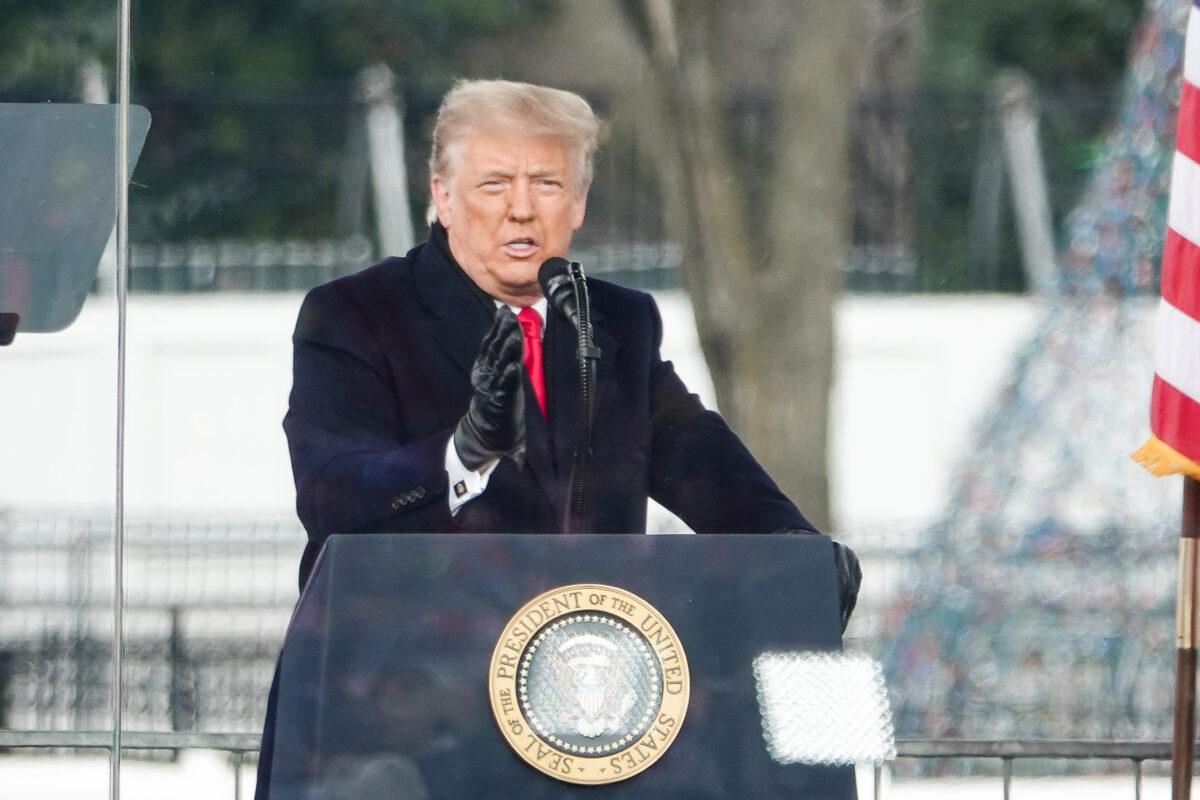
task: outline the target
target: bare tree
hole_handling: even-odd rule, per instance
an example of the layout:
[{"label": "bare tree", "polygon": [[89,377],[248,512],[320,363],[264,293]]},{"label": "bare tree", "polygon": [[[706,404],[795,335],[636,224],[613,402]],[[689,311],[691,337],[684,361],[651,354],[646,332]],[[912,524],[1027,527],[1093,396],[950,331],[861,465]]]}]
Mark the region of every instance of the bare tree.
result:
[{"label": "bare tree", "polygon": [[856,88],[859,3],[824,0],[757,0],[743,4],[706,0],[617,0],[651,66],[642,115],[660,154],[670,221],[684,249],[684,281],[694,306],[700,338],[723,414],[786,491],[818,525],[830,525],[827,437],[834,346],[833,307],[840,290],[849,231],[848,176],[849,119]]}]

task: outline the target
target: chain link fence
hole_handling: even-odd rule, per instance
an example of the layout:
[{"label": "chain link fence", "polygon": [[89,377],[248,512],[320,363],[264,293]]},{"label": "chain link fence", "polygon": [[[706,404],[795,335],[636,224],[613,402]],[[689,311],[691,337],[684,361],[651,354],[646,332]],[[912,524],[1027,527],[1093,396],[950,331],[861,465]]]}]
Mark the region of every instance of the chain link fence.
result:
[{"label": "chain link fence", "polygon": [[[305,534],[297,522],[284,518],[218,520],[173,518],[128,520],[126,531],[126,599],[124,648],[127,726],[133,729],[187,731],[256,731],[260,726],[274,661],[296,596],[296,569]],[[111,592],[112,523],[106,516],[48,511],[0,513],[0,727],[15,729],[103,729],[109,725],[112,637]]]},{"label": "chain link fence", "polygon": [[[275,659],[297,594],[296,571],[305,533],[298,523],[286,517],[216,519],[173,517],[127,519],[126,537],[125,686],[127,727],[132,730],[255,732],[260,728]],[[0,512],[0,730],[95,730],[107,728],[110,698],[112,525],[108,516],[44,509]],[[911,572],[916,537],[909,533],[857,545],[869,580],[848,635],[847,648],[877,654],[886,648],[890,601]]]},{"label": "chain link fence", "polygon": [[[1147,601],[1130,606],[1101,574],[1070,612],[1087,642],[1067,646],[1059,629],[1045,626],[1045,613],[1029,614],[1025,624],[1014,618],[1003,630],[1042,661],[1025,660],[1002,671],[994,653],[959,647],[928,660],[932,671],[925,675],[912,660],[915,633],[930,626],[914,586],[926,584],[931,569],[963,571],[921,531],[900,530],[843,535],[861,556],[866,583],[846,637],[846,650],[867,653],[887,667],[902,736],[920,736],[927,728],[904,715],[954,713],[955,729],[936,728],[938,734],[997,732],[1004,735],[1064,737],[1107,732],[1107,738],[1162,738],[1170,728],[1169,658],[1129,647],[1157,629],[1166,643],[1172,630],[1169,598],[1175,551],[1168,547],[1140,551],[1134,569]],[[132,730],[253,732],[259,730],[275,660],[297,594],[296,570],[305,535],[298,523],[284,516],[217,519],[175,517],[129,519],[126,544],[126,726]],[[0,730],[99,730],[108,726],[111,646],[111,522],[106,516],[48,510],[0,512]],[[1046,594],[1070,599],[1048,574],[1023,572],[1023,580],[1003,579],[1006,569],[1002,563],[993,570],[1008,584],[1015,612],[1028,596],[1039,609]],[[985,678],[992,690],[985,695],[967,689]],[[953,626],[940,627],[943,637],[962,638]],[[946,711],[947,695],[962,704]],[[990,632],[995,620],[979,618]]]}]

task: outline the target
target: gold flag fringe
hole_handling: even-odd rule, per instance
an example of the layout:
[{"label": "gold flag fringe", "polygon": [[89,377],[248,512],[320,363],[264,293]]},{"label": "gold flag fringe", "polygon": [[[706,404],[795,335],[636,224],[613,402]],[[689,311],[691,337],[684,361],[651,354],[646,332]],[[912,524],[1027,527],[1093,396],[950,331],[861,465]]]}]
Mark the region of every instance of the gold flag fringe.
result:
[{"label": "gold flag fringe", "polygon": [[1163,476],[1175,474],[1183,474],[1200,481],[1200,464],[1188,458],[1153,435],[1137,450],[1130,457],[1148,471],[1157,476]]}]

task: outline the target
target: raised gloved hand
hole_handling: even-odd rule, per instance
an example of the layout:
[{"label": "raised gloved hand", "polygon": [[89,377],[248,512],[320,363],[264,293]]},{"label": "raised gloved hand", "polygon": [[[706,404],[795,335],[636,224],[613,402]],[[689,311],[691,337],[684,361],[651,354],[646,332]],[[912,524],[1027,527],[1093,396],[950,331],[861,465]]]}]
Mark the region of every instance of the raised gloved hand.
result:
[{"label": "raised gloved hand", "polygon": [[[834,553],[835,571],[838,583],[841,630],[845,632],[856,604],[862,577],[861,568],[857,556],[848,546],[836,541],[832,541]],[[784,530],[778,532],[783,533],[814,535],[815,531],[805,530]]]},{"label": "raised gloved hand", "polygon": [[456,426],[453,436],[454,446],[463,465],[472,470],[478,470],[494,459],[505,456],[523,466],[526,440],[522,378],[523,334],[515,316],[507,306],[502,306],[497,312],[492,325],[482,342],[470,376],[473,393],[467,411]]}]

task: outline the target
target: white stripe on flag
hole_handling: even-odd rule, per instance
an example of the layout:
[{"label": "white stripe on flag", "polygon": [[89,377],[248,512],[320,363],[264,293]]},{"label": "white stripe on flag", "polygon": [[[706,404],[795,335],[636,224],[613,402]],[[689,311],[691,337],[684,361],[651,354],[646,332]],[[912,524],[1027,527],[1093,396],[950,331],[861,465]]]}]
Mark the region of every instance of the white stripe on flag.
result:
[{"label": "white stripe on flag", "polygon": [[1200,322],[1190,317],[1163,299],[1157,313],[1155,351],[1155,372],[1165,381],[1194,400],[1200,403]]},{"label": "white stripe on flag", "polygon": [[1179,152],[1175,152],[1173,162],[1168,217],[1168,223],[1171,228],[1195,244],[1200,245],[1200,165]]},{"label": "white stripe on flag", "polygon": [[1193,4],[1189,16],[1186,44],[1185,43],[1184,79],[1195,85],[1200,86],[1200,10]]}]

